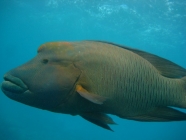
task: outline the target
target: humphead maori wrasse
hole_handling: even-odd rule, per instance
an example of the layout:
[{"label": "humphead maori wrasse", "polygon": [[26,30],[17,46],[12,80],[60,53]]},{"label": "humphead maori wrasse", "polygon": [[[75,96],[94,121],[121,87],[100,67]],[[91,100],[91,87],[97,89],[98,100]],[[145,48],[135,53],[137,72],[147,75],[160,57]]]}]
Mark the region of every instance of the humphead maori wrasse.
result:
[{"label": "humphead maori wrasse", "polygon": [[112,130],[111,129],[108,124],[116,124],[107,114],[117,115],[122,118],[146,122],[161,122],[186,120],[186,114],[171,107],[186,108],[186,70],[170,61],[152,54],[138,50],[106,42],[96,41],[83,41],[81,42],[52,42],[44,44],[39,47],[37,56],[25,64],[6,73],[1,88],[5,95],[12,99],[27,105],[54,112],[74,115],[78,115],[91,122],[106,129]]}]

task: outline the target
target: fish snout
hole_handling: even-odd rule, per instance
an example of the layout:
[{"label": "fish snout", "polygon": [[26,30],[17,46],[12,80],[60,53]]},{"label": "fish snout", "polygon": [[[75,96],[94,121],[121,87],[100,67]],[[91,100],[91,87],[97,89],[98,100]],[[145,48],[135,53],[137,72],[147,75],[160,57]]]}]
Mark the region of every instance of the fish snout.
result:
[{"label": "fish snout", "polygon": [[6,94],[7,93],[14,93],[19,94],[23,93],[28,90],[28,88],[24,82],[19,78],[9,74],[5,74],[4,76],[4,80],[1,86],[2,91]]}]

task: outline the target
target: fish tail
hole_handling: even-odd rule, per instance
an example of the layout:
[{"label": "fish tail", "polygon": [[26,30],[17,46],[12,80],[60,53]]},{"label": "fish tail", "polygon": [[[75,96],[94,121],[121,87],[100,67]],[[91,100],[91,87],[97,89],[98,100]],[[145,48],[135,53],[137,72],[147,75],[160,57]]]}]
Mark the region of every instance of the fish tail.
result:
[{"label": "fish tail", "polygon": [[184,81],[185,94],[186,94],[186,76],[181,79]]},{"label": "fish tail", "polygon": [[186,94],[186,76],[182,78],[185,84],[184,83],[185,92]]},{"label": "fish tail", "polygon": [[184,92],[181,104],[181,107],[186,109],[186,76],[180,79],[183,80],[183,84]]}]

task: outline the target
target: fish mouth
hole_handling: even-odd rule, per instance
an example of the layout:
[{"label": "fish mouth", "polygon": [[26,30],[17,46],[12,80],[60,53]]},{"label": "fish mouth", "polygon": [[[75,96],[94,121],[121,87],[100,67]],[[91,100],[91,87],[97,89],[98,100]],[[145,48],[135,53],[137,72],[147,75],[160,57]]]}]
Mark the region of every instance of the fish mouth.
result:
[{"label": "fish mouth", "polygon": [[13,76],[9,74],[5,74],[4,76],[4,80],[1,86],[2,91],[6,94],[13,93],[17,94],[21,94],[28,90],[28,88],[24,82],[22,80],[17,77]]}]

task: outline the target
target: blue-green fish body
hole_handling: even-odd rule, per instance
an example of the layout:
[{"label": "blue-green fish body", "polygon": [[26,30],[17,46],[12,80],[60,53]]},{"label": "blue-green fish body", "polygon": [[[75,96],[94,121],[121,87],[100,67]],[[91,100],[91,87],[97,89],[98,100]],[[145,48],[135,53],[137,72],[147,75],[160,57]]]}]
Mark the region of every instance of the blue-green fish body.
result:
[{"label": "blue-green fish body", "polygon": [[116,115],[122,118],[141,121],[175,121],[186,120],[186,114],[170,107],[186,108],[186,70],[170,61],[142,51],[110,43],[97,41],[83,41],[81,42],[54,42],[43,44],[38,50],[38,55],[31,61],[5,74],[4,78],[5,80],[2,84],[2,91],[9,97],[25,104],[59,113],[64,113],[74,115],[79,115],[91,122],[104,128],[112,130],[107,124],[114,124],[114,121],[105,114],[111,114]]}]

